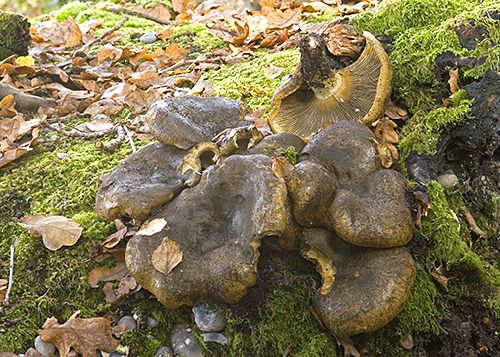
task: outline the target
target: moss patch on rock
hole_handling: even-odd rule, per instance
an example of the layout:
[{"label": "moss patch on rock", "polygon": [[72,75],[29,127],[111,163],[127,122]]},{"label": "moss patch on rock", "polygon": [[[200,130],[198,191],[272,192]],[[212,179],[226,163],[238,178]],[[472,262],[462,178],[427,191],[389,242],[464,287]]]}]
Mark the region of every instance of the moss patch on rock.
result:
[{"label": "moss patch on rock", "polygon": [[[267,110],[269,109],[272,96],[275,90],[281,83],[281,79],[287,74],[291,74],[298,64],[300,56],[298,50],[286,50],[273,53],[267,53],[263,51],[257,51],[256,56],[238,64],[232,65],[224,65],[218,70],[212,70],[205,74],[204,78],[210,81],[213,85],[214,96],[226,96],[231,98],[245,101],[254,109],[261,108]],[[264,69],[268,68],[272,65],[283,69],[280,75],[274,78],[267,78],[264,73]]]}]

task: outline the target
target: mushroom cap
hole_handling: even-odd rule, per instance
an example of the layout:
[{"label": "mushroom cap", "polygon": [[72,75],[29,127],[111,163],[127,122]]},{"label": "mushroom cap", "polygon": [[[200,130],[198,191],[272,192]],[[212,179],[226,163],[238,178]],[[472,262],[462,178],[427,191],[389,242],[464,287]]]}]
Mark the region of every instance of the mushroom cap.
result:
[{"label": "mushroom cap", "polygon": [[374,136],[369,129],[361,123],[349,121],[341,121],[320,132],[303,149],[291,179],[286,180],[294,205],[294,216],[301,225],[308,227],[321,225],[338,234],[340,238],[351,244],[368,247],[386,248],[405,245],[413,236],[413,220],[405,198],[406,181],[403,175],[393,170],[382,169],[372,140]]},{"label": "mushroom cap", "polygon": [[243,120],[246,113],[246,108],[243,102],[221,97],[208,97],[187,96],[176,98],[169,98],[153,103],[145,116],[148,123],[155,138],[161,142],[170,145],[186,150],[203,141],[210,141],[217,134],[223,130],[229,128],[233,128],[249,124]]},{"label": "mushroom cap", "polygon": [[[301,70],[295,71],[290,80],[277,89],[273,97],[270,116],[268,122],[273,132],[287,132],[295,134],[307,141],[318,131],[327,127],[340,120],[350,120],[371,123],[383,115],[388,100],[391,92],[392,73],[388,57],[379,41],[368,32],[363,32],[366,42],[364,50],[356,61],[352,64],[339,70],[332,70],[328,73],[314,76],[315,80],[310,80],[304,72],[304,67],[315,68],[312,64],[301,62],[300,66]],[[328,57],[324,56],[311,56],[312,60],[318,57],[318,61],[325,62]],[[322,40],[323,52],[327,51]],[[311,83],[315,83],[315,88],[310,87]],[[317,66],[325,67],[323,63]]]},{"label": "mushroom cap", "polygon": [[333,234],[321,228],[314,228],[304,230],[305,242],[309,251],[316,251],[330,258],[336,269],[335,278],[331,291],[325,295],[317,291],[312,299],[313,308],[321,320],[330,331],[338,337],[346,337],[362,333],[375,331],[388,323],[401,311],[409,297],[416,275],[416,266],[411,254],[404,247],[385,249],[362,248],[347,244]]},{"label": "mushroom cap", "polygon": [[[139,284],[151,292],[165,305],[170,308],[175,308],[185,304],[191,306],[203,301],[212,300],[224,303],[234,303],[243,297],[247,289],[255,283],[257,275],[257,264],[261,239],[267,236],[279,236],[284,232],[287,219],[286,201],[287,195],[285,182],[273,174],[271,158],[261,155],[235,155],[227,158],[217,165],[211,166],[204,172],[198,185],[184,191],[151,218],[164,218],[169,224],[162,231],[150,236],[135,235],[128,243],[126,251],[126,263],[129,271]],[[182,261],[167,274],[156,269],[152,260],[165,238],[172,240],[179,246],[182,253]],[[168,260],[168,253],[164,258]]]},{"label": "mushroom cap", "polygon": [[96,210],[100,217],[107,220],[127,215],[138,220],[143,220],[148,217],[153,209],[159,207],[173,199],[185,186],[182,182],[180,174],[180,167],[186,151],[156,142],[147,145],[129,156],[116,167],[112,172],[101,177],[101,183],[96,198]]}]

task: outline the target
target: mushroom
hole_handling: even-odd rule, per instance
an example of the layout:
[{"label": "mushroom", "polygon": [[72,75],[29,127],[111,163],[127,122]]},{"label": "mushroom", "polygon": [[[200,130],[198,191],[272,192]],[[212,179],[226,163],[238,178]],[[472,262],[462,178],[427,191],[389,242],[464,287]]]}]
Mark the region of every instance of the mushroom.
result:
[{"label": "mushroom", "polygon": [[181,164],[186,152],[175,147],[162,144],[157,142],[149,144],[129,156],[115,168],[112,172],[101,177],[101,184],[96,197],[96,211],[102,219],[112,219],[126,215],[139,220],[143,220],[148,217],[153,209],[159,207],[173,199],[185,186],[181,178],[180,170]]},{"label": "mushroom", "polygon": [[371,34],[367,32],[362,32],[366,42],[364,50],[354,63],[342,69],[335,70],[330,67],[330,58],[322,35],[312,33],[305,36],[299,44],[301,55],[300,65],[287,82],[277,89],[273,97],[270,115],[268,121],[273,132],[287,132],[295,134],[307,141],[318,131],[327,127],[340,120],[348,120],[359,121],[366,124],[371,123],[383,115],[391,90],[392,73],[388,57],[379,41]]},{"label": "mushroom", "polygon": [[306,246],[303,252],[305,257],[317,263],[323,280],[323,287],[312,297],[312,304],[315,312],[328,329],[339,338],[346,337],[362,333],[375,331],[388,323],[400,312],[409,298],[416,275],[416,268],[414,260],[406,248],[402,247],[386,249],[377,249],[357,247],[344,242],[333,234],[321,228],[304,229],[304,238]]},{"label": "mushroom", "polygon": [[251,124],[243,120],[247,112],[247,106],[243,102],[221,97],[208,97],[187,96],[178,98],[167,98],[152,104],[145,117],[155,138],[164,144],[173,145],[179,148],[187,150],[199,143],[205,141],[210,141],[215,135],[228,128],[234,128]]},{"label": "mushroom", "polygon": [[323,226],[333,232],[348,243],[361,246],[383,248],[405,245],[411,239],[413,232],[413,220],[405,198],[405,177],[394,170],[382,169],[373,144],[373,134],[364,124],[351,121],[341,121],[318,133],[304,148],[290,178],[287,179],[287,186],[292,199],[294,216],[298,223],[305,227]]},{"label": "mushroom", "polygon": [[[248,288],[256,282],[257,274],[258,249],[264,236],[282,236],[287,221],[286,186],[283,180],[275,176],[272,171],[272,159],[263,155],[234,155],[205,170],[198,185],[183,191],[150,219],[163,218],[169,223],[162,231],[150,236],[135,235],[128,243],[126,251],[126,263],[129,271],[139,284],[151,292],[165,305],[170,308],[175,308],[185,304],[192,306],[200,302],[213,300],[224,303],[235,303],[244,296]],[[159,269],[155,266],[172,260],[172,248],[165,249],[163,242],[171,242],[170,247],[177,246],[182,255],[181,262],[178,258],[172,261],[179,263],[171,269]]]}]

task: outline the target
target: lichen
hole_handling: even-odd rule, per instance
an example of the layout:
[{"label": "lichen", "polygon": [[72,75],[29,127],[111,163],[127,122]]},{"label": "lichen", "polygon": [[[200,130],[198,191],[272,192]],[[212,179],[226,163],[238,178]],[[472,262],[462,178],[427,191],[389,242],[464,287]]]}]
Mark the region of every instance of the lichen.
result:
[{"label": "lichen", "polygon": [[[218,70],[213,70],[204,75],[204,78],[210,81],[213,85],[214,95],[221,96],[226,96],[235,99],[244,100],[254,109],[260,108],[269,109],[272,95],[274,91],[280,84],[282,79],[286,74],[290,74],[298,64],[299,58],[299,54],[297,50],[286,50],[273,53],[268,53],[261,51],[257,51],[255,57],[249,59],[242,63],[234,65],[224,65]],[[271,65],[283,68],[283,72],[278,76],[274,78],[267,78],[264,73],[264,69]]]}]

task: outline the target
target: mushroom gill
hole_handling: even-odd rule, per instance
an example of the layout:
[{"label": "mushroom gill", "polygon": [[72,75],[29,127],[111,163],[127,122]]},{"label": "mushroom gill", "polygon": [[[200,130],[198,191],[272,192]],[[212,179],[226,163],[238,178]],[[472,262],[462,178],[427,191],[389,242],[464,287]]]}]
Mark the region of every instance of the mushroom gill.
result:
[{"label": "mushroom gill", "polygon": [[357,60],[350,65],[339,70],[330,69],[330,60],[323,37],[317,34],[310,34],[303,38],[300,44],[301,56],[301,63],[290,79],[281,86],[274,94],[269,121],[269,125],[274,132],[287,132],[295,134],[307,141],[311,136],[319,130],[327,127],[340,120],[349,120],[358,121],[368,124],[373,122],[383,115],[386,103],[390,96],[392,75],[389,59],[380,42],[370,33],[364,31],[363,36],[366,40],[365,48]]}]

